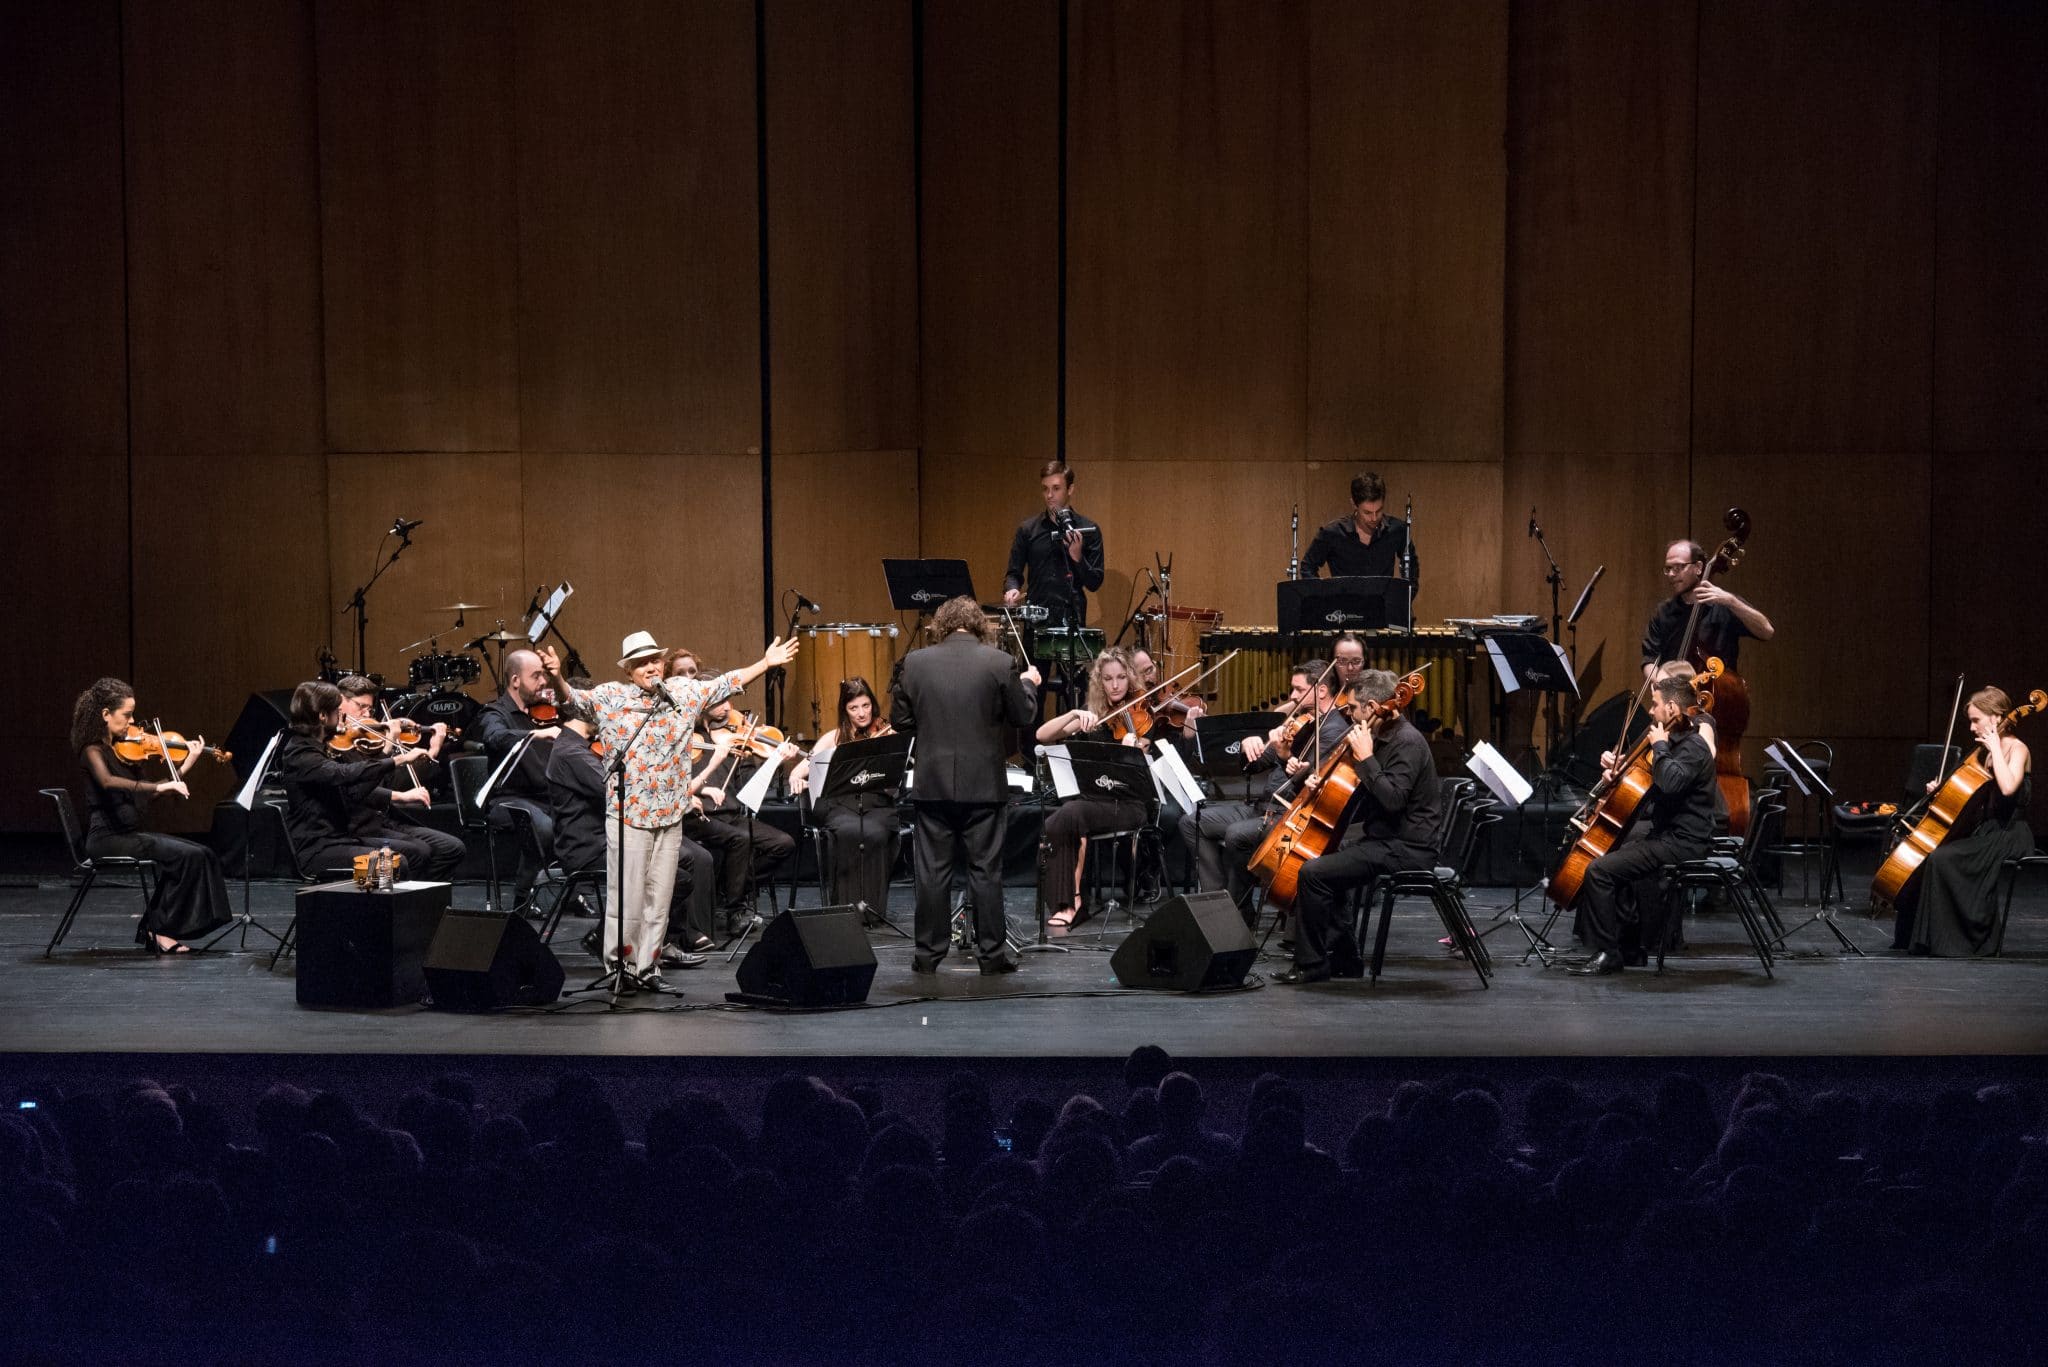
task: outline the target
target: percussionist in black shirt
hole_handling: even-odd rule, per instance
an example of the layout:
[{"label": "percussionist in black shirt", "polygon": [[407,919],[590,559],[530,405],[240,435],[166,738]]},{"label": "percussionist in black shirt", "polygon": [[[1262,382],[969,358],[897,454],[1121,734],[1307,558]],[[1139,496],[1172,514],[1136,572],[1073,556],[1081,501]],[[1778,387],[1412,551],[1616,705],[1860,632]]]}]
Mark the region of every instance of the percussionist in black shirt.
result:
[{"label": "percussionist in black shirt", "polygon": [[1046,511],[1029,517],[1016,529],[1005,577],[1004,605],[1015,606],[1020,600],[1049,609],[1053,623],[1080,626],[1087,622],[1087,593],[1099,590],[1104,580],[1104,544],[1101,528],[1071,509],[1074,474],[1064,462],[1055,460],[1042,467],[1040,481]]},{"label": "percussionist in black shirt", "polygon": [[[1350,891],[1384,873],[1431,866],[1444,814],[1435,764],[1427,740],[1402,714],[1396,713],[1353,724],[1345,737],[1360,778],[1350,825],[1360,837],[1302,865],[1298,882],[1294,969],[1276,979],[1283,984],[1301,984],[1363,974],[1363,958],[1348,928],[1345,907]],[[1398,681],[1390,671],[1364,670],[1353,689],[1356,702],[1383,702],[1394,696]]]},{"label": "percussionist in black shirt", "polygon": [[1333,576],[1385,576],[1409,578],[1412,598],[1419,595],[1419,565],[1410,542],[1408,524],[1385,514],[1386,486],[1380,475],[1365,471],[1351,481],[1352,514],[1324,525],[1317,532],[1300,566],[1302,577],[1314,577],[1327,565]]},{"label": "percussionist in black shirt", "polygon": [[[1631,958],[1640,963],[1644,947],[1658,942],[1667,912],[1658,888],[1659,871],[1667,864],[1705,856],[1711,848],[1716,790],[1714,753],[1686,714],[1696,697],[1691,682],[1675,674],[1657,678],[1649,701],[1652,780],[1635,823],[1617,847],[1588,866],[1582,894],[1586,940],[1594,952],[1588,961],[1569,970],[1582,976],[1618,973]],[[1635,947],[1628,944],[1625,898],[1633,901],[1639,939]]]},{"label": "percussionist in black shirt", "polygon": [[1738,673],[1739,640],[1747,635],[1764,641],[1774,637],[1774,627],[1766,616],[1742,598],[1710,582],[1703,582],[1707,556],[1698,542],[1679,540],[1667,544],[1663,572],[1674,590],[1651,617],[1642,642],[1642,668],[1646,681],[1654,678],[1659,665],[1677,658],[1694,605],[1701,608],[1694,641],[1700,658],[1720,657],[1729,672]]}]

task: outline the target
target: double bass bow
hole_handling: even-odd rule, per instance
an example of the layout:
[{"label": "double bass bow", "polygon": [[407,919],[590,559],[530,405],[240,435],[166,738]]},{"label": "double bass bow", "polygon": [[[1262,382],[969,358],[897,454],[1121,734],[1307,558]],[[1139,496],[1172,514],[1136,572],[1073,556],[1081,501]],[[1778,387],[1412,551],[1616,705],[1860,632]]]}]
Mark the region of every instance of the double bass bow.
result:
[{"label": "double bass bow", "polygon": [[[1982,821],[1988,788],[1995,788],[1995,778],[1988,765],[1986,748],[1980,744],[1950,773],[1926,803],[1926,813],[1901,838],[1874,875],[1871,894],[1872,906],[1909,907],[1917,894],[1917,879],[1928,858],[1950,837],[1966,835]],[[2026,703],[2014,707],[1998,722],[1997,733],[2008,734],[2019,720],[2048,708],[2048,691],[2032,690]]]}]

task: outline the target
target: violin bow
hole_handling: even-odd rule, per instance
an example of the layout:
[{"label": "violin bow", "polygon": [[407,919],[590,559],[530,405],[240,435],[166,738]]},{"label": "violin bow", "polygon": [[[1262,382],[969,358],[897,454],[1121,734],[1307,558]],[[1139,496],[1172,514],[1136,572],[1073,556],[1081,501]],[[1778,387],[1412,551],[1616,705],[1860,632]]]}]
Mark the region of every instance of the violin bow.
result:
[{"label": "violin bow", "polygon": [[[1944,734],[1944,744],[1937,770],[1936,790],[1949,774],[1950,753],[1960,748],[1954,744],[1954,734],[1963,694],[1965,675],[1960,672],[1956,681],[1950,721]],[[1908,827],[1918,819],[1918,815],[1928,804],[1934,793],[1922,793],[1918,801],[1899,815],[1898,821]]]},{"label": "violin bow", "polygon": [[163,759],[174,783],[182,780],[176,766],[170,759],[160,718],[152,720],[152,727],[158,739],[160,755]]},{"label": "violin bow", "polygon": [[[1147,698],[1167,687],[1183,675],[1197,669],[1201,666],[1198,662],[1136,695],[1113,711],[1098,719],[1098,726],[1107,724],[1114,718],[1130,710],[1140,704]],[[1232,650],[1231,657],[1239,652]],[[1217,668],[1223,662],[1219,660]]]},{"label": "violin bow", "polygon": [[[408,762],[404,767],[414,787],[423,787],[412,763]],[[393,721],[387,704],[380,702],[379,708],[385,722],[390,725]],[[398,744],[395,735],[387,735],[387,744]]]}]

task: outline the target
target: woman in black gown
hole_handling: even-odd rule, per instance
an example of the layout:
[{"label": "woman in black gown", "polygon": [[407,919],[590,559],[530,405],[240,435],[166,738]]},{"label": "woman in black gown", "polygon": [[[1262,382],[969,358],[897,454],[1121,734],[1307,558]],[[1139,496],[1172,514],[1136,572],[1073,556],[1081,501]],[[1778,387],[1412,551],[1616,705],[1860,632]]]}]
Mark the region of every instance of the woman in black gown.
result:
[{"label": "woman in black gown", "polygon": [[1989,686],[1972,695],[1967,706],[1971,729],[1983,750],[1982,765],[1993,777],[1975,800],[1987,804],[1982,821],[1967,834],[1945,840],[1925,861],[1919,874],[1917,906],[1900,909],[1898,941],[1913,952],[1939,956],[1972,956],[1990,954],[1996,923],[1997,889],[2004,861],[2030,854],[2036,846],[2024,816],[2031,799],[2030,753],[2026,744],[2001,729],[2013,705],[2004,691]]},{"label": "woman in black gown", "polygon": [[125,763],[113,750],[114,741],[126,735],[135,717],[134,689],[121,680],[103,677],[79,695],[75,704],[70,741],[83,770],[89,804],[85,847],[88,857],[127,857],[154,861],[155,885],[137,932],[137,943],[157,954],[191,953],[184,941],[201,937],[232,920],[221,860],[213,850],[194,841],[142,829],[142,809],[152,797],[166,792],[183,799],[189,794],[182,777],[198,761],[204,739],[195,739],[175,779],[160,761],[152,767],[164,777],[150,777],[147,770]]},{"label": "woman in black gown", "polygon": [[[901,823],[894,796],[881,793],[863,793],[816,803],[813,820],[831,832],[832,894],[835,901],[848,897],[879,914],[886,913],[889,877],[897,856]],[[828,758],[841,744],[895,734],[886,716],[880,714],[871,685],[861,676],[844,679],[840,685],[837,726],[820,737],[809,754],[813,762]],[[799,764],[789,780],[793,794],[808,785],[811,766]]]}]

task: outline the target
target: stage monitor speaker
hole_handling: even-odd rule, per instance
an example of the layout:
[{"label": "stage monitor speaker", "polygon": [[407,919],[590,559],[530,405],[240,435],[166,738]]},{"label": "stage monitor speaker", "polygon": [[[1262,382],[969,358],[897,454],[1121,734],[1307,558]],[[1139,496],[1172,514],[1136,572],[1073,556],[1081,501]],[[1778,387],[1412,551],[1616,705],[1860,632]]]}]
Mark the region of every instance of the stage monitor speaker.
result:
[{"label": "stage monitor speaker", "polygon": [[428,986],[422,967],[450,901],[451,885],[439,882],[407,882],[392,892],[369,892],[347,881],[302,888],[295,897],[296,999],[304,1007],[387,1008],[417,1006]]},{"label": "stage monitor speaker", "polygon": [[232,764],[240,780],[245,782],[273,736],[287,727],[292,689],[258,691],[250,694],[222,746],[232,753]]},{"label": "stage monitor speaker", "polygon": [[434,1008],[463,1011],[488,1011],[517,1006],[538,1006],[554,1002],[562,994],[564,969],[530,922],[516,916],[495,913],[451,910],[443,916],[427,953],[424,974]]},{"label": "stage monitor speaker", "polygon": [[856,908],[850,905],[786,910],[769,923],[742,960],[737,971],[738,992],[727,994],[728,1001],[757,1005],[820,1007],[865,1002],[878,964]]},{"label": "stage monitor speaker", "polygon": [[1175,897],[1158,908],[1141,927],[1125,939],[1112,954],[1111,969],[1118,982],[1127,988],[1185,991],[1241,986],[1257,954],[1256,943],[1229,893],[1215,892]]}]

